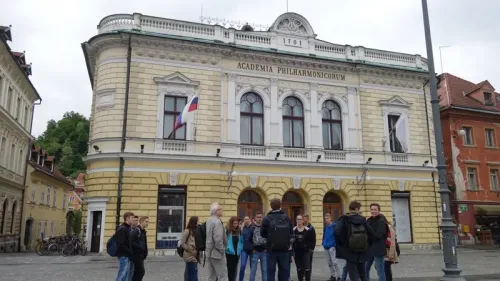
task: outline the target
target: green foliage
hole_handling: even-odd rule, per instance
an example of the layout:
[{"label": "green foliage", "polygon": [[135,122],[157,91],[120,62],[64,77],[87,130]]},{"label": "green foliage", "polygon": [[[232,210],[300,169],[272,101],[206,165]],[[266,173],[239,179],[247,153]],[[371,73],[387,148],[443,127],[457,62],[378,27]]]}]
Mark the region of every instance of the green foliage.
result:
[{"label": "green foliage", "polygon": [[82,211],[80,210],[72,212],[74,213],[74,214],[71,220],[71,225],[73,233],[73,234],[78,236],[81,234],[82,226]]},{"label": "green foliage", "polygon": [[87,154],[90,122],[86,117],[78,113],[72,111],[65,113],[62,119],[57,122],[53,120],[48,121],[47,127],[46,131],[37,138],[36,145],[42,147],[48,154],[56,157],[57,166],[64,176],[76,176],[79,172],[83,172],[86,168],[82,158]]}]

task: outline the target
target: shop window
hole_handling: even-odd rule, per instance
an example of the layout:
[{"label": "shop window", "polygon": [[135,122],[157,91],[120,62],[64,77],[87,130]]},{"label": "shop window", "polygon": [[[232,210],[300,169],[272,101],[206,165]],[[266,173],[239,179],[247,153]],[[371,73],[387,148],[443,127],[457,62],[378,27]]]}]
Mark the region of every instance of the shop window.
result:
[{"label": "shop window", "polygon": [[157,224],[157,239],[156,248],[161,249],[173,249],[177,247],[177,242],[181,237],[185,227],[186,195],[186,186],[160,186],[158,195]]}]

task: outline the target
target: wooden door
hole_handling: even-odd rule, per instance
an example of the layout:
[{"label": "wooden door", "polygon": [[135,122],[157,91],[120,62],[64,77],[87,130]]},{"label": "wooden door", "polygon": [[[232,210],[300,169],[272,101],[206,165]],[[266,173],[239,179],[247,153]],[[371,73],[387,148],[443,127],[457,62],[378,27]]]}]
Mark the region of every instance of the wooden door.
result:
[{"label": "wooden door", "polygon": [[333,221],[335,221],[339,219],[343,214],[343,210],[342,206],[341,199],[338,195],[333,192],[329,192],[324,196],[323,203],[323,215],[327,213],[331,216]]},{"label": "wooden door", "polygon": [[248,216],[253,219],[257,213],[263,211],[262,201],[259,195],[255,192],[251,190],[247,190],[240,194],[238,201],[238,218],[242,219],[246,216]]},{"label": "wooden door", "polygon": [[303,207],[302,199],[298,193],[292,191],[288,191],[290,192],[285,193],[282,200],[282,209],[288,216],[291,220],[294,226],[296,225],[296,219],[297,215],[302,214],[304,210]]}]

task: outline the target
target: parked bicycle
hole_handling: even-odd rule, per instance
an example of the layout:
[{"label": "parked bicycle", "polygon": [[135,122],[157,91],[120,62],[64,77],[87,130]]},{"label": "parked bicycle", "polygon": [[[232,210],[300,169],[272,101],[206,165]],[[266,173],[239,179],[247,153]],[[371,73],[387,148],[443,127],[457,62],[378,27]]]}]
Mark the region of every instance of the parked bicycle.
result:
[{"label": "parked bicycle", "polygon": [[79,254],[83,256],[87,254],[87,249],[86,242],[81,240],[79,237],[75,236],[71,238],[70,242],[65,245],[62,250],[61,254],[66,257],[68,256],[75,255]]},{"label": "parked bicycle", "polygon": [[35,249],[36,253],[41,256],[49,256],[60,255],[67,256],[79,254],[86,255],[87,251],[86,245],[85,241],[84,241],[77,236],[61,235],[62,236],[48,237],[38,239],[38,243]]}]

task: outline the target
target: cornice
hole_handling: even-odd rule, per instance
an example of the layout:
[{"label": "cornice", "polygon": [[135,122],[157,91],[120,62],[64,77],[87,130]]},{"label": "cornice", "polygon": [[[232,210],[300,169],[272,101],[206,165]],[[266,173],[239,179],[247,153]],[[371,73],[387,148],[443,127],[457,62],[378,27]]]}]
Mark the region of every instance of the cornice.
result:
[{"label": "cornice", "polygon": [[4,167],[0,166],[0,182],[4,182],[12,184],[16,186],[16,187],[23,188],[23,177],[12,171]]},{"label": "cornice", "polygon": [[[8,140],[10,135],[15,145],[21,145],[27,147],[29,143],[29,140],[34,139],[23,127],[10,117],[11,118],[0,118],[0,137],[5,136]],[[2,115],[4,109],[0,107],[0,117],[4,117]]]}]

